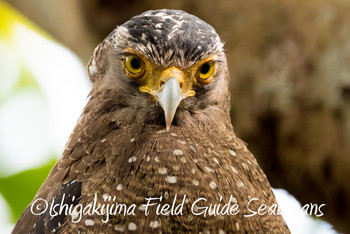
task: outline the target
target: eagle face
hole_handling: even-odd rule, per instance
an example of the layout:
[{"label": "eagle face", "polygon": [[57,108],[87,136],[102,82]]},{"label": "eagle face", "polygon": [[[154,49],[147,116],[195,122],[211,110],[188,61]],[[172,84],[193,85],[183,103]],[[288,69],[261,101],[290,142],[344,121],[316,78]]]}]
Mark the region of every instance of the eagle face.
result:
[{"label": "eagle face", "polygon": [[[150,11],[134,17],[124,24],[116,28],[96,50],[95,55],[90,61],[88,68],[88,73],[95,86],[106,89],[116,93],[115,99],[122,101],[124,105],[128,105],[139,109],[146,116],[145,121],[157,123],[164,126],[169,130],[172,123],[176,125],[181,124],[181,116],[184,111],[202,111],[210,106],[228,110],[222,104],[227,104],[224,99],[228,99],[228,78],[226,58],[223,49],[223,44],[215,30],[208,24],[196,17],[182,11],[168,10]],[[99,52],[102,47],[105,48],[103,57]]]},{"label": "eagle face", "polygon": [[[194,16],[178,10],[155,10],[136,16],[114,30],[95,50],[87,69],[93,87],[87,104],[67,143],[62,156],[53,168],[34,199],[17,222],[13,233],[116,233],[123,232],[146,233],[209,233],[289,233],[288,229],[281,216],[264,214],[246,218],[250,213],[245,207],[249,206],[251,199],[255,202],[251,209],[264,205],[268,207],[276,207],[276,202],[267,178],[244,143],[235,136],[230,120],[230,107],[228,85],[229,78],[226,59],[219,36],[211,26]],[[62,204],[66,204],[73,210],[77,207],[91,207],[97,197],[111,213],[122,204],[132,209],[129,214],[115,213],[106,221],[106,215],[86,213],[80,215],[78,222],[74,213],[63,212],[53,216],[51,210],[38,211],[39,215],[34,215],[31,209],[38,207],[35,201],[47,201],[49,206],[65,209]],[[239,210],[234,214],[199,215],[198,211],[206,207],[217,210],[232,202]],[[183,206],[174,213],[145,211],[146,199],[158,198],[157,207]]]}]

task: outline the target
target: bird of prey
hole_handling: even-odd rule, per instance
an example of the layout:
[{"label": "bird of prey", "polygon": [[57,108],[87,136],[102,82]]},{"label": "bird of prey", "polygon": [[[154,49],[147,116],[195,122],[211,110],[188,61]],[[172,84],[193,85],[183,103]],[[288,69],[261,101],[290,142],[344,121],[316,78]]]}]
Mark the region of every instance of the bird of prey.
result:
[{"label": "bird of prey", "polygon": [[96,48],[87,68],[93,87],[87,104],[67,143],[62,156],[55,165],[32,202],[22,214],[12,233],[116,233],[120,232],[153,233],[289,233],[288,228],[278,211],[276,201],[266,176],[245,144],[234,133],[230,118],[229,74],[223,44],[215,30],[208,24],[183,10],[152,10],[136,16],[117,28]]}]

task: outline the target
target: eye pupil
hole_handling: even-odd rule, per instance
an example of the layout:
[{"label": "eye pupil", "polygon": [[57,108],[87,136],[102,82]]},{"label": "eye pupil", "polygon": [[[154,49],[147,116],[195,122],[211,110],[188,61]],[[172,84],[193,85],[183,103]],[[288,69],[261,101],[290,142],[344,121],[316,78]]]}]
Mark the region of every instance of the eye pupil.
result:
[{"label": "eye pupil", "polygon": [[197,72],[197,81],[199,81],[199,83],[206,84],[210,83],[213,78],[213,76],[215,69],[215,62],[211,60],[202,64],[199,68]]},{"label": "eye pupil", "polygon": [[204,74],[208,73],[210,69],[210,65],[208,63],[204,63],[206,64],[203,64],[201,68],[200,73]]},{"label": "eye pupil", "polygon": [[141,65],[140,60],[139,59],[134,57],[134,59],[133,57],[130,63],[130,65],[133,67],[131,68],[138,69],[139,69]]},{"label": "eye pupil", "polygon": [[145,70],[143,66],[142,59],[138,57],[139,56],[133,54],[129,54],[124,57],[124,64],[126,72],[129,77],[134,79],[139,78],[143,76],[145,72]]}]

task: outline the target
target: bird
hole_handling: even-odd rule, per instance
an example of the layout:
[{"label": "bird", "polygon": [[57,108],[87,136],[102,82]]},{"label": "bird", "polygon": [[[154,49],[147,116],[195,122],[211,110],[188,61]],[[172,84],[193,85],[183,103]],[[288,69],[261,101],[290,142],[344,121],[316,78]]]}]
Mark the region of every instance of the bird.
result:
[{"label": "bird", "polygon": [[12,233],[220,233],[290,233],[282,216],[268,180],[244,142],[235,135],[230,117],[229,71],[222,40],[212,26],[195,16],[180,10],[159,9],[147,11],[116,27],[96,48],[87,66],[87,72],[92,85],[88,101],[69,138],[61,157],[54,166],[34,198],[17,221]]}]

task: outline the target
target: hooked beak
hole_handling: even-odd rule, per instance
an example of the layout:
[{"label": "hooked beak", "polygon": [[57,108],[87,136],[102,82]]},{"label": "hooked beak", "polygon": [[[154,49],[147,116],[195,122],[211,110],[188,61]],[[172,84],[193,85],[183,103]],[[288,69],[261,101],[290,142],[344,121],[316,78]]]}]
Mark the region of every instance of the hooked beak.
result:
[{"label": "hooked beak", "polygon": [[166,126],[166,130],[169,131],[171,125],[176,112],[178,106],[183,99],[182,95],[181,94],[181,89],[179,83],[177,79],[173,77],[170,77],[163,86],[161,90],[156,94],[159,103],[163,109],[164,110]]},{"label": "hooked beak", "polygon": [[169,67],[159,73],[150,74],[149,76],[145,78],[145,85],[140,87],[140,92],[147,93],[154,97],[158,101],[164,112],[165,119],[166,125],[166,130],[169,131],[175,115],[177,109],[181,101],[186,98],[195,96],[195,92],[192,88],[192,82],[189,80],[192,78],[187,78],[185,73],[176,67]]}]

